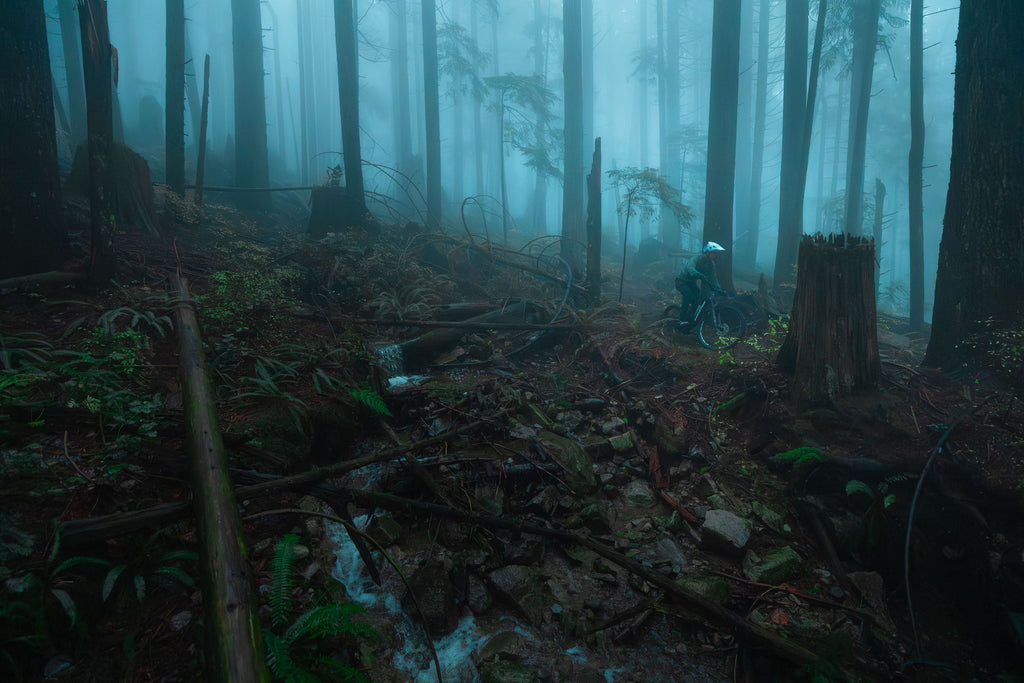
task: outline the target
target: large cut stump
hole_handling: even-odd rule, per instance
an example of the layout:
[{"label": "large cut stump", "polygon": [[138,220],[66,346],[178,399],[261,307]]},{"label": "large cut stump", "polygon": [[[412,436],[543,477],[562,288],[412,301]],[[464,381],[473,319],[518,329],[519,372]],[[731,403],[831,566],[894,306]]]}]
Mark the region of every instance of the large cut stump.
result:
[{"label": "large cut stump", "polygon": [[356,197],[348,193],[346,187],[329,185],[312,188],[311,197],[311,212],[308,231],[309,236],[314,239],[321,239],[331,232],[339,232],[350,227],[367,227],[366,209]]},{"label": "large cut stump", "polygon": [[[111,202],[117,226],[121,229],[131,226],[154,235],[159,235],[159,225],[149,167],[145,159],[130,148],[120,143],[113,143],[111,168],[112,182]],[[89,190],[90,174],[88,163],[88,146],[80,145],[76,150],[69,179],[69,187],[77,194],[88,195]]]},{"label": "large cut stump", "polygon": [[783,370],[792,373],[791,398],[800,406],[831,404],[838,397],[875,386],[880,374],[880,358],[878,354],[874,284],[874,241],[846,235],[832,235],[828,237],[804,235],[799,248],[796,291],[788,333],[776,359]]}]

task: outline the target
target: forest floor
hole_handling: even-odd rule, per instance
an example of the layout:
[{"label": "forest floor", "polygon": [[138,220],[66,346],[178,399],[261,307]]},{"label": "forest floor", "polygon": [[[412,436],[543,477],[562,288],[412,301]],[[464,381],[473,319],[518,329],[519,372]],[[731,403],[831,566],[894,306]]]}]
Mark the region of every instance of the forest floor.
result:
[{"label": "forest floor", "polygon": [[[0,671],[4,680],[185,681],[201,679],[202,625],[195,523],[165,516],[133,530],[116,525],[127,513],[189,500],[188,459],[169,277],[180,269],[196,302],[224,438],[238,484],[379,455],[381,462],[310,486],[240,500],[272,668],[280,680],[301,680],[300,669],[330,681],[357,674],[374,681],[437,680],[432,648],[450,681],[1015,680],[1024,673],[1024,415],[1020,401],[993,376],[945,374],[919,366],[926,340],[907,334],[901,319],[879,318],[880,386],[821,407],[797,410],[773,358],[786,334],[786,317],[768,314],[739,289],[752,321],[745,340],[727,353],[702,349],[691,336],[667,335],[659,315],[675,298],[671,260],[632,267],[619,304],[618,265],[608,265],[601,304],[589,308],[578,286],[566,284],[554,241],[543,237],[511,250],[458,234],[430,234],[414,225],[349,229],[315,242],[304,238],[304,208],[296,204],[274,218],[252,219],[227,208],[167,201],[161,236],[120,234],[116,283],[99,293],[47,288],[0,291]],[[374,547],[360,560],[343,529],[323,516],[361,520]],[[407,321],[450,320],[497,309],[506,313],[447,331]],[[69,205],[74,226],[86,223],[81,205]],[[509,323],[552,324],[558,329],[516,329]],[[393,367],[397,344],[409,367]]]}]

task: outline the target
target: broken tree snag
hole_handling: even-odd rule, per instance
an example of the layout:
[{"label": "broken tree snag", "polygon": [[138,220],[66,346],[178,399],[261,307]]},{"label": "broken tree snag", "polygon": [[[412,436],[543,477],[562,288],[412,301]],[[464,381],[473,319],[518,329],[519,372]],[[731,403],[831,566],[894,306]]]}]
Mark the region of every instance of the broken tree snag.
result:
[{"label": "broken tree snag", "polygon": [[218,424],[211,385],[206,370],[201,337],[186,281],[176,275],[175,282],[176,296],[179,301],[174,316],[178,335],[182,386],[185,403],[186,435],[190,458],[192,491],[200,541],[202,593],[205,619],[205,671],[207,681],[258,681],[267,680],[258,611],[242,526],[230,480],[227,461]]},{"label": "broken tree snag", "polygon": [[350,227],[367,228],[366,210],[357,197],[350,195],[345,187],[332,185],[314,187],[311,192],[311,212],[308,231],[309,236],[314,239],[321,239],[331,232],[338,232]]},{"label": "broken tree snag", "polygon": [[601,137],[596,137],[595,142],[591,172],[586,176],[588,196],[586,229],[587,233],[587,287],[590,305],[595,308],[600,302],[600,294],[601,274],[600,270],[601,256],[601,154]]},{"label": "broken tree snag", "polygon": [[878,353],[874,283],[874,244],[871,240],[845,235],[819,236],[804,235],[799,248],[796,292],[787,336],[776,359],[783,370],[792,374],[791,397],[799,406],[824,405],[854,391],[873,387],[880,376],[880,358]]}]

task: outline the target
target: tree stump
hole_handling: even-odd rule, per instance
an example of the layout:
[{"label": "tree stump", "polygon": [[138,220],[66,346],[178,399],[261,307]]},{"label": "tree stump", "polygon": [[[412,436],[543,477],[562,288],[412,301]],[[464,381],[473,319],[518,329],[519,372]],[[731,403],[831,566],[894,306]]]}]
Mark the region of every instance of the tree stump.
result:
[{"label": "tree stump", "polygon": [[782,369],[792,374],[791,397],[798,406],[826,405],[853,391],[872,388],[880,377],[880,358],[878,353],[874,283],[874,241],[846,235],[819,236],[804,235],[799,248],[797,282],[793,308],[787,336],[779,352],[777,360]]},{"label": "tree stump", "polygon": [[309,236],[314,239],[320,239],[326,236],[328,232],[337,232],[349,227],[367,227],[366,209],[356,197],[348,193],[346,187],[329,185],[314,188],[311,193],[311,212],[308,231]]}]

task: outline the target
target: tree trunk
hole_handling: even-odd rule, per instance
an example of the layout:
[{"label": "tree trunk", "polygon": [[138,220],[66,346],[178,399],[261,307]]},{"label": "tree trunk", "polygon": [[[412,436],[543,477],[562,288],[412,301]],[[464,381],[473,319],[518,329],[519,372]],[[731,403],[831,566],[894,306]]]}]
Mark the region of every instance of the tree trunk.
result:
[{"label": "tree trunk", "polygon": [[760,228],[761,185],[765,139],[768,76],[770,17],[771,17],[770,0],[761,0],[759,7],[758,52],[757,62],[758,66],[755,101],[753,152],[751,166],[749,194],[739,231],[739,237],[735,246],[735,261],[742,267],[755,271]]},{"label": "tree trunk", "polygon": [[441,147],[440,142],[439,87],[436,19],[436,0],[421,0],[423,43],[425,119],[426,126],[427,206],[432,227],[439,228],[442,223]]},{"label": "tree trunk", "polygon": [[86,139],[87,124],[80,35],[75,16],[76,0],[58,0],[58,7],[65,72],[68,89],[68,102],[71,142],[71,148],[74,149]]},{"label": "tree trunk", "polygon": [[[482,103],[477,102],[473,109],[473,129],[475,182],[473,194],[481,194],[484,190],[484,159],[485,140],[481,115]],[[478,16],[479,10],[478,3],[472,3],[470,10],[471,35],[479,36]]]},{"label": "tree trunk", "polygon": [[842,235],[804,235],[799,248],[796,293],[787,335],[776,359],[783,370],[793,375],[790,386],[792,400],[800,407],[827,404],[854,391],[873,387],[880,376],[880,358],[878,353],[874,288],[874,244],[862,238]]},{"label": "tree trunk", "polygon": [[184,34],[185,66],[184,71],[186,96],[192,128],[193,142],[198,139],[199,131],[201,124],[201,93],[198,86],[197,73],[197,66],[193,57],[190,36],[186,22]]},{"label": "tree trunk", "polygon": [[207,138],[210,68],[210,57],[208,53],[204,60],[204,66],[203,89],[199,133],[195,186],[195,202],[197,206],[202,206],[203,200],[203,190],[205,174],[205,162]]},{"label": "tree trunk", "polygon": [[563,0],[564,48],[563,74],[564,80],[564,104],[565,114],[564,137],[565,152],[561,244],[561,254],[575,274],[583,270],[584,218],[583,106],[582,61],[582,11],[581,0]]},{"label": "tree trunk", "polygon": [[[873,227],[873,236],[877,254],[875,267],[874,288],[876,299],[877,300],[881,268],[881,253],[883,241],[884,202],[886,194],[886,190],[885,186],[880,179],[876,178],[875,183],[875,193]],[[892,268],[891,264],[886,267]]]},{"label": "tree trunk", "polygon": [[[546,46],[545,35],[549,27],[550,18],[542,10],[542,0],[534,0],[533,12],[534,20],[533,49],[534,63],[534,73],[541,76],[543,85],[547,87],[546,58]],[[547,189],[548,180],[547,175],[543,168],[537,167],[535,171],[535,183],[532,232],[537,235],[543,235],[547,233]],[[538,103],[534,110],[536,122],[534,144],[539,148],[545,144],[545,108],[542,103]]]},{"label": "tree trunk", "polygon": [[[359,207],[365,207],[365,202],[361,155],[359,120],[359,90],[357,61],[358,57],[356,30],[354,21],[352,0],[334,0],[335,22],[335,34],[343,145],[344,155],[345,184],[349,200]],[[360,221],[364,212],[364,208],[360,213]]]},{"label": "tree trunk", "polygon": [[166,181],[169,189],[180,196],[184,196],[185,176],[184,131],[184,83],[185,42],[184,35],[185,18],[184,13],[184,0],[165,0],[166,18],[165,30],[166,35],[165,84],[165,147]]},{"label": "tree trunk", "polygon": [[[736,184],[734,195],[734,212],[735,220],[733,269],[740,267],[738,256],[738,245],[746,228],[746,220],[747,212],[745,204],[750,195],[750,179],[752,150],[753,92],[753,46],[754,32],[751,27],[753,15],[753,0],[742,0],[741,15],[738,94],[737,133]],[[683,180],[681,170],[680,185]]]},{"label": "tree trunk", "polygon": [[808,0],[787,0],[786,9],[782,152],[780,179],[779,229],[774,271],[773,284],[777,292],[784,286],[792,284],[795,280],[794,268],[803,228],[802,221],[805,184],[801,179],[802,158],[801,153],[804,134],[807,103],[807,68]]},{"label": "tree trunk", "polygon": [[597,137],[595,141],[591,171],[587,177],[588,197],[587,228],[587,286],[591,307],[595,307],[600,303],[601,273],[602,224],[601,217],[602,206],[601,195],[601,138]]},{"label": "tree trunk", "polygon": [[0,25],[0,89],[4,94],[0,104],[0,209],[0,278],[54,269],[60,262],[64,237],[58,164],[52,81],[42,0],[10,4]]},{"label": "tree trunk", "polygon": [[717,0],[714,5],[710,101],[709,112],[708,153],[703,240],[719,242],[726,250],[726,254],[718,262],[718,276],[721,286],[727,289],[732,289],[732,265],[733,201],[735,178],[736,132],[738,92],[740,0]]},{"label": "tree trunk", "polygon": [[114,274],[115,260],[113,237],[115,226],[114,212],[113,157],[112,88],[111,77],[112,55],[108,32],[106,0],[78,0],[88,123],[88,154],[91,238],[89,276],[91,286],[98,289],[106,285]]},{"label": "tree trunk", "polygon": [[924,327],[924,262],[923,217],[923,163],[925,136],[925,124],[923,106],[923,0],[911,0],[910,29],[910,108],[911,138],[908,165],[909,249],[909,287],[910,325],[912,330],[919,331]]},{"label": "tree trunk", "polygon": [[186,282],[175,277],[176,296],[182,303],[175,308],[175,325],[178,331],[182,388],[185,404],[187,443],[191,461],[193,497],[198,524],[202,595],[204,608],[205,670],[207,681],[256,681],[269,680],[265,670],[258,607],[238,507],[231,485],[227,461],[218,424],[212,387],[206,372],[202,342]]},{"label": "tree trunk", "polygon": [[[235,124],[235,179],[237,187],[250,188],[264,188],[269,186],[269,175],[267,141],[261,13],[259,0],[231,0],[232,14],[234,84]],[[239,193],[240,207],[253,210],[269,211],[271,207],[270,193]]]},{"label": "tree trunk", "polygon": [[[680,188],[681,142],[680,133],[680,65],[679,58],[680,36],[680,3],[669,1],[665,7],[666,15],[664,19],[665,35],[664,45],[665,51],[659,83],[664,89],[664,96],[662,100],[664,106],[660,165],[662,174],[671,186]],[[679,250],[681,246],[680,224],[671,211],[661,211],[659,219],[659,238],[665,248],[671,251]]]},{"label": "tree trunk", "polygon": [[[594,124],[594,100],[595,92],[594,69],[594,5],[593,0],[582,0],[581,32],[582,60],[581,65],[583,89],[582,107],[583,113],[583,122],[582,129],[583,133],[584,149],[589,142],[595,139]],[[547,79],[545,70],[545,85]]]},{"label": "tree trunk", "polygon": [[931,337],[924,364],[952,368],[965,360],[1013,363],[1020,337],[1002,337],[1002,348],[987,343],[963,344],[976,334],[980,340],[1003,327],[1019,331],[1024,317],[1024,175],[1020,141],[1024,139],[1024,46],[1019,38],[1024,32],[1024,4],[1013,0],[961,0],[958,36],[950,181],[939,254]]},{"label": "tree trunk", "polygon": [[845,231],[852,235],[861,235],[863,228],[863,199],[867,128],[875,54],[877,43],[880,0],[853,0],[854,45],[851,72],[851,92],[845,215]]},{"label": "tree trunk", "polygon": [[305,11],[304,0],[296,0],[298,62],[299,82],[299,110],[301,147],[300,154],[301,181],[303,185],[309,185],[311,176],[310,129],[309,121],[310,115],[309,101],[312,73],[312,60],[310,53],[307,18],[309,14]]}]

